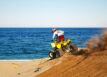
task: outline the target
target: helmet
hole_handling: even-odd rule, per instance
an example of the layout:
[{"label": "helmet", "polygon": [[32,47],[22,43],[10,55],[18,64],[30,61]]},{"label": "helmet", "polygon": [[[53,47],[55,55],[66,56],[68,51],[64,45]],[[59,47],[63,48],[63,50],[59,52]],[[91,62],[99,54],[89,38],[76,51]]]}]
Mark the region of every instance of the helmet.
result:
[{"label": "helmet", "polygon": [[52,32],[55,32],[57,29],[56,28],[52,28]]}]

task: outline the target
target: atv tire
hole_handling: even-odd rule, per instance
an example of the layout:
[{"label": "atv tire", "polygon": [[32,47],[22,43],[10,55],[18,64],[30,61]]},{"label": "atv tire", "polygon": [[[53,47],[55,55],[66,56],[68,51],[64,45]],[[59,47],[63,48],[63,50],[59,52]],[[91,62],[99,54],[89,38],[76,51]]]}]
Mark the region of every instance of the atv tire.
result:
[{"label": "atv tire", "polygon": [[72,54],[78,54],[78,48],[75,44],[71,44],[69,45],[70,51]]},{"label": "atv tire", "polygon": [[51,51],[50,50],[48,54],[51,60],[56,58],[56,53]]}]

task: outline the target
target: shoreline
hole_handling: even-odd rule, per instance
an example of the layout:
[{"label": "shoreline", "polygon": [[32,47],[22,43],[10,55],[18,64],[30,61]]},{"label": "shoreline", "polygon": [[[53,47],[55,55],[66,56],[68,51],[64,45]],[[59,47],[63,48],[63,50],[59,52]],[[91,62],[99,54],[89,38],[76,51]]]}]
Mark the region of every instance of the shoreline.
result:
[{"label": "shoreline", "polygon": [[39,58],[35,59],[37,58],[33,59],[5,59],[1,60],[0,58],[0,62],[3,61],[3,62],[8,61],[25,61],[23,62],[28,61],[32,61],[44,59],[49,59],[49,57],[45,57],[43,58]]},{"label": "shoreline", "polygon": [[[23,59],[25,60],[21,59],[14,59],[4,60],[0,60],[0,77],[19,77],[20,74],[20,77],[34,77],[48,70],[54,66],[58,65],[64,61],[65,59],[66,61],[66,57],[72,56],[74,55],[65,55],[67,54],[63,55],[62,57],[52,60],[49,60],[49,57],[45,57],[41,58],[37,59],[39,58],[35,59]],[[79,49],[81,49],[80,47]]]}]

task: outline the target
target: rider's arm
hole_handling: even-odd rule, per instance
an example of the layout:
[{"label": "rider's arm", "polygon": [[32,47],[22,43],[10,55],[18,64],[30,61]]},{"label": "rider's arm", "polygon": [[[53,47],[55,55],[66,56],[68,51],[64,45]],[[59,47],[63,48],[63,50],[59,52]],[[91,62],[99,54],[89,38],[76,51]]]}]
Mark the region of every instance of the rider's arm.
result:
[{"label": "rider's arm", "polygon": [[57,36],[57,33],[55,32],[54,31],[52,39],[55,40],[56,36]]}]

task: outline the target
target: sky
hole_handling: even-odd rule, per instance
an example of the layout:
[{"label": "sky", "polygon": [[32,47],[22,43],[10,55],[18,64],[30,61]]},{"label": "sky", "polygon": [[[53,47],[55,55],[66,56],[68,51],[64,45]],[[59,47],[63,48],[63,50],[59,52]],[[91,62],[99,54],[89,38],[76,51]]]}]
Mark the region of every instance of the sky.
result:
[{"label": "sky", "polygon": [[107,27],[107,0],[0,0],[0,27]]}]

